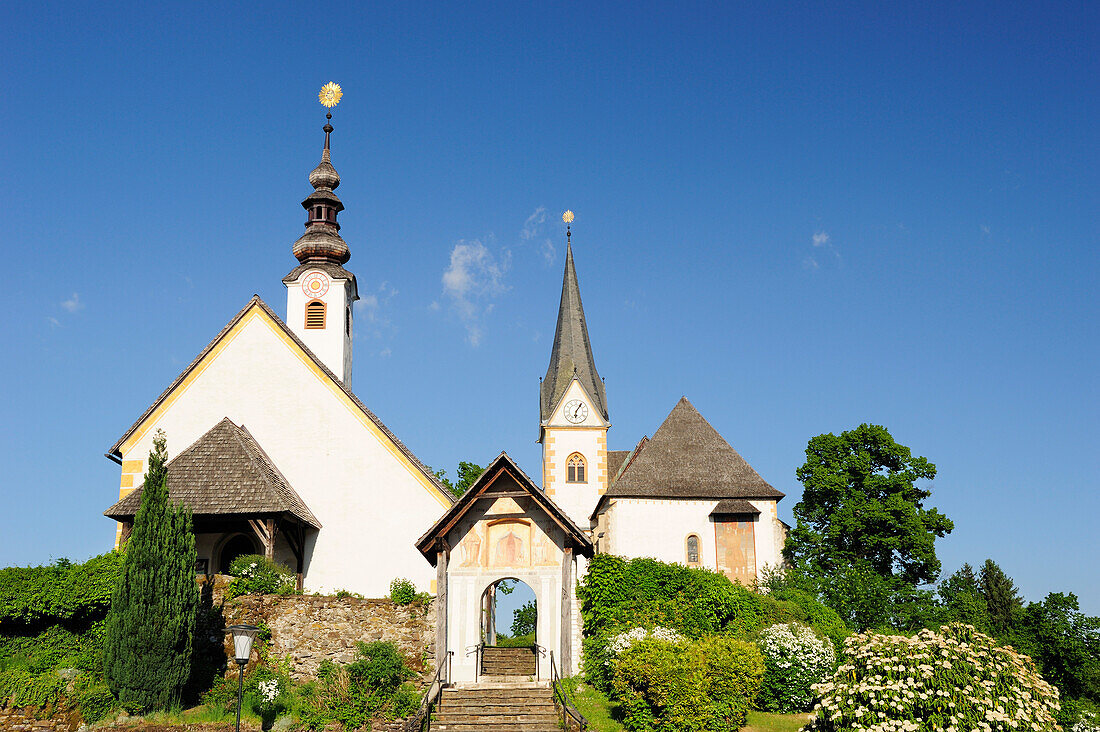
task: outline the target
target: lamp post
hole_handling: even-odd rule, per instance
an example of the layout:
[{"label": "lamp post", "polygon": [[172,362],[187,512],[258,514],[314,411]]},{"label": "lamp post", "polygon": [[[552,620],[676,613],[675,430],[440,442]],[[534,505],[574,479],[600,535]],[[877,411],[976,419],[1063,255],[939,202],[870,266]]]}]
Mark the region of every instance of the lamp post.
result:
[{"label": "lamp post", "polygon": [[241,709],[243,694],[243,671],[249,659],[252,645],[255,638],[259,631],[258,627],[251,625],[239,624],[226,627],[226,632],[231,633],[233,639],[235,660],[239,667],[239,678],[236,723],[236,731],[240,732]]}]

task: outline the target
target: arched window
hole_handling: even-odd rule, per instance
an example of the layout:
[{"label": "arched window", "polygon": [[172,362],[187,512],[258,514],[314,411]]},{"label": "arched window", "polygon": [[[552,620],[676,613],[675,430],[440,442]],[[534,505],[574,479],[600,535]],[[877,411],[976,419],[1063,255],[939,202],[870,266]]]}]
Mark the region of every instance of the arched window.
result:
[{"label": "arched window", "polygon": [[586,463],[583,457],[578,453],[574,453],[567,459],[567,482],[583,483],[587,482],[586,471]]},{"label": "arched window", "polygon": [[326,307],[325,303],[319,300],[313,300],[307,304],[305,318],[305,329],[324,329],[325,325]]},{"label": "arched window", "polygon": [[691,566],[700,564],[699,543],[699,536],[692,534],[686,538],[686,546],[687,564]]}]

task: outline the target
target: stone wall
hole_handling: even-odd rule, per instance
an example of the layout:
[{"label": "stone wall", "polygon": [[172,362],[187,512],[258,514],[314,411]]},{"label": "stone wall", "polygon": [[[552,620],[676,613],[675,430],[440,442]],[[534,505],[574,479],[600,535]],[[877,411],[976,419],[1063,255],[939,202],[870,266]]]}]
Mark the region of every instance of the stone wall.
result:
[{"label": "stone wall", "polygon": [[35,709],[6,708],[0,707],[0,730],[27,731],[41,731],[72,732],[80,727],[82,723],[78,714],[68,714],[45,719],[36,719],[35,714]]},{"label": "stone wall", "polygon": [[[251,595],[224,602],[225,624],[246,623],[258,625],[261,620],[271,629],[271,657],[277,659],[290,658],[291,676],[297,680],[315,677],[320,662],[349,663],[355,659],[357,642],[387,641],[395,644],[420,674],[434,674],[435,632],[435,610],[432,602],[400,606],[387,599],[363,599],[354,597]],[[227,637],[226,646],[227,655],[232,658],[231,640]]]}]

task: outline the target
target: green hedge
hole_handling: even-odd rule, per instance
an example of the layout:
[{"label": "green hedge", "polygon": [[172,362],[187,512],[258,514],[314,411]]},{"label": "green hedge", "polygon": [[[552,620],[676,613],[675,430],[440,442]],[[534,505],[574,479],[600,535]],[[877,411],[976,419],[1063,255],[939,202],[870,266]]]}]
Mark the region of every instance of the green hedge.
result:
[{"label": "green hedge", "polygon": [[0,568],[0,630],[11,634],[16,627],[33,628],[62,623],[83,623],[101,619],[109,609],[113,588],[122,563],[122,555],[116,551],[91,558],[82,564],[72,564],[65,559],[50,566]]},{"label": "green hedge", "polygon": [[615,556],[600,554],[593,557],[587,573],[578,586],[584,629],[585,677],[606,693],[610,687],[611,660],[607,654],[606,643],[613,634],[635,627],[668,627],[692,639],[717,633],[751,640],[758,631],[772,624],[796,621],[809,625],[839,645],[849,633],[838,615],[808,594],[791,589],[776,597],[755,592],[716,572],[642,558],[628,560]]}]

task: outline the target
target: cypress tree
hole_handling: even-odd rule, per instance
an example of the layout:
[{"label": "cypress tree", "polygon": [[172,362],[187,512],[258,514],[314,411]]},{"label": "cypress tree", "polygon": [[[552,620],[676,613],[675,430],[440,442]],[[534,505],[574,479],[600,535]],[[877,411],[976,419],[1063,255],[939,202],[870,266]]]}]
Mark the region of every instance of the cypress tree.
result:
[{"label": "cypress tree", "polygon": [[980,587],[987,607],[992,628],[996,635],[1003,636],[1013,627],[1017,613],[1022,609],[1022,602],[1015,584],[992,559],[987,559],[980,570]]},{"label": "cypress tree", "polygon": [[135,517],[131,536],[124,549],[125,557],[106,622],[104,666],[109,686],[124,707],[134,713],[165,709],[178,703],[181,690],[189,676],[193,630],[199,594],[194,574],[196,552],[191,513],[184,505],[172,505],[168,495],[166,439],[163,432],[158,429],[150,456],[139,508]]}]

